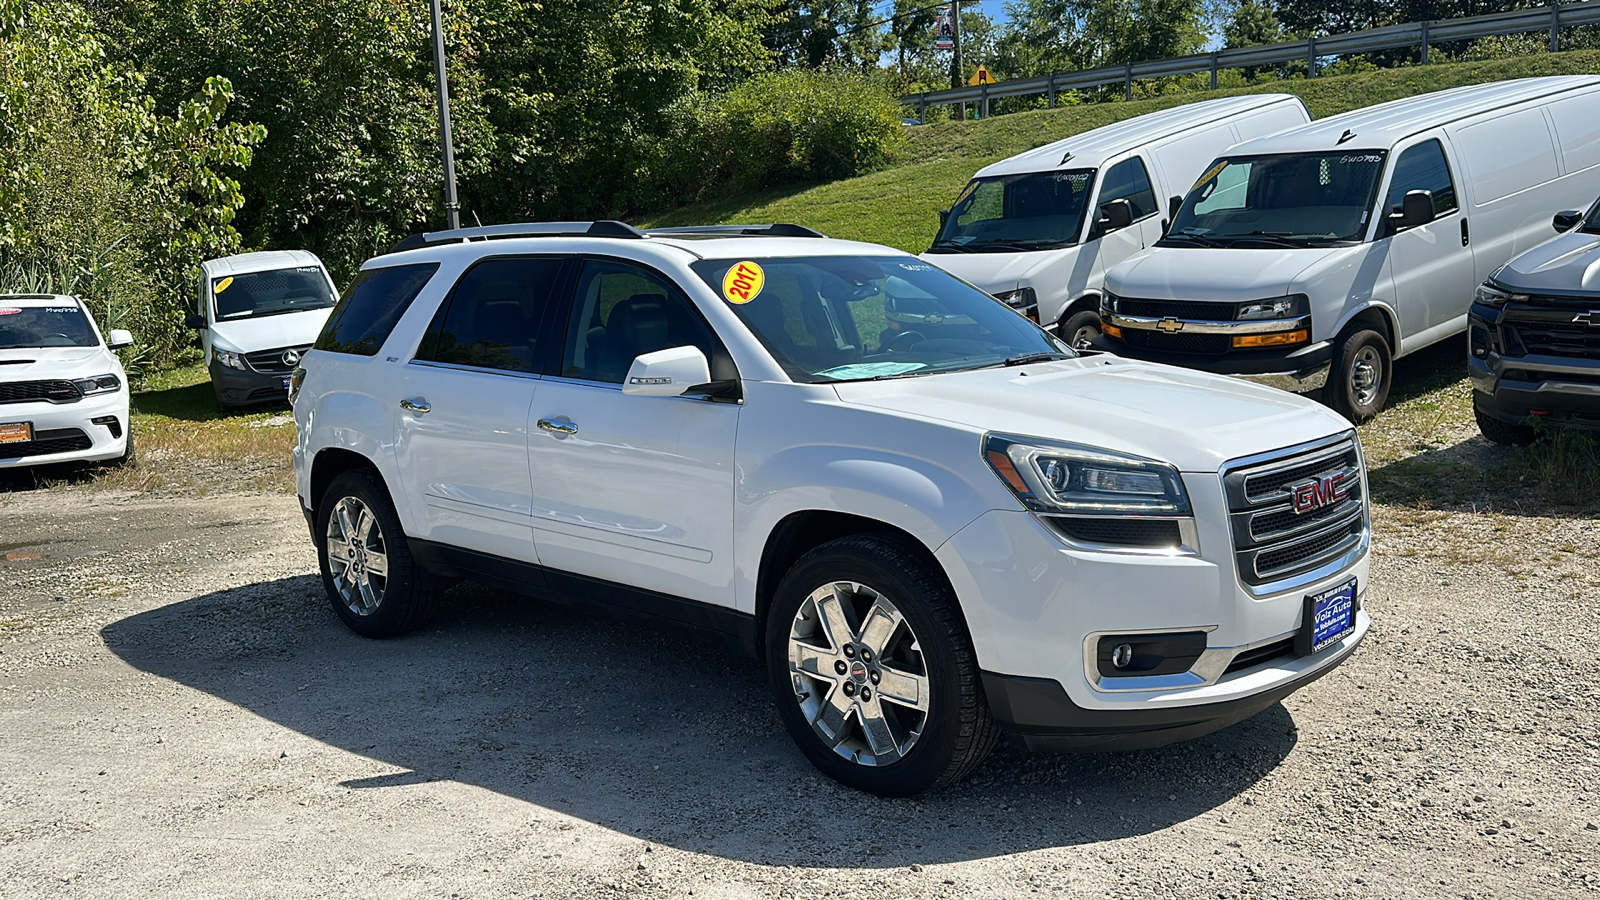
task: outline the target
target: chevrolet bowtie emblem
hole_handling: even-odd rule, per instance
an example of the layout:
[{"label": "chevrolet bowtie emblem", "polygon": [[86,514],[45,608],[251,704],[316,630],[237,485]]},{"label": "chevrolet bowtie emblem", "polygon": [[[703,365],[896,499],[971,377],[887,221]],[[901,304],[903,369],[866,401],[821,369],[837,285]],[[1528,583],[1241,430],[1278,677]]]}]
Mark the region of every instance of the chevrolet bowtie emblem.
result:
[{"label": "chevrolet bowtie emblem", "polygon": [[1575,324],[1581,323],[1589,325],[1591,327],[1600,327],[1600,310],[1594,310],[1589,312],[1575,315],[1572,321]]},{"label": "chevrolet bowtie emblem", "polygon": [[1155,327],[1169,334],[1183,330],[1184,323],[1173,318],[1164,318],[1156,323]]}]

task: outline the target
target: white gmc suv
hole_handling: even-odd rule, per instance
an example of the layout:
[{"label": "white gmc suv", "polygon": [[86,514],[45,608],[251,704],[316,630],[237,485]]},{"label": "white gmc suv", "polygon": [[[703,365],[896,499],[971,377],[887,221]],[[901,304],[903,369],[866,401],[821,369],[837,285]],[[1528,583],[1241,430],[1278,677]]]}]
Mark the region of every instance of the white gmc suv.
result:
[{"label": "white gmc suv", "polygon": [[353,631],[376,638],[412,628],[442,586],[459,577],[683,625],[728,639],[764,660],[782,717],[803,754],[833,779],[881,795],[908,795],[957,780],[981,761],[1002,728],[1031,748],[1149,747],[1206,733],[1254,714],[1335,667],[1364,638],[1370,526],[1361,448],[1348,423],[1312,401],[1235,379],[1099,355],[1080,355],[995,300],[922,260],[881,246],[827,239],[797,226],[725,226],[640,232],[618,222],[497,226],[415,236],[365,265],[293,379],[297,483],[333,609]]}]

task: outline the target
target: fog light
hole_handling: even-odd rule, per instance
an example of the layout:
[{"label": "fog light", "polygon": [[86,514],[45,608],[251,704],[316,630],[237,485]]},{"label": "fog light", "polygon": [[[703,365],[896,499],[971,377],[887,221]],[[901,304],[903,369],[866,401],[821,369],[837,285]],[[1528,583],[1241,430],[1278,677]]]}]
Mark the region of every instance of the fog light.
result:
[{"label": "fog light", "polygon": [[1113,650],[1111,656],[1111,661],[1114,667],[1119,669],[1124,668],[1133,660],[1133,649],[1130,644],[1124,643],[1116,646]]},{"label": "fog light", "polygon": [[1232,338],[1232,347],[1237,348],[1247,348],[1292,345],[1309,341],[1309,331],[1305,329],[1295,331],[1282,333],[1269,334],[1236,336]]}]

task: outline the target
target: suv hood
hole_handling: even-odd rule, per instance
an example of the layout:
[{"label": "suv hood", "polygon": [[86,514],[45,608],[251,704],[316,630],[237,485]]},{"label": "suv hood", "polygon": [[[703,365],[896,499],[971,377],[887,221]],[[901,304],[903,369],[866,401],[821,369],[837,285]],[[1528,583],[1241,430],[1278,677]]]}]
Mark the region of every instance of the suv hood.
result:
[{"label": "suv hood", "polygon": [[1074,245],[1057,249],[999,253],[925,253],[918,257],[989,293],[995,293],[1012,290],[1027,283],[1031,275],[1046,264],[1077,253],[1083,245]]},{"label": "suv hood", "polygon": [[1285,296],[1310,268],[1334,265],[1341,258],[1361,249],[1359,245],[1350,247],[1277,249],[1157,247],[1114,268],[1106,276],[1106,288],[1121,297],[1145,299],[1239,302]]},{"label": "suv hood", "polygon": [[67,379],[119,372],[119,368],[103,346],[89,347],[59,347],[0,349],[0,381],[30,381],[52,379]]},{"label": "suv hood", "polygon": [[1600,235],[1572,232],[1557,237],[1513,259],[1493,276],[1495,281],[1522,292],[1557,294],[1600,292]]},{"label": "suv hood", "polygon": [[249,352],[310,344],[315,341],[332,310],[328,308],[272,315],[258,318],[216,322],[210,326],[213,336],[243,352]]},{"label": "suv hood", "polygon": [[1216,473],[1227,460],[1304,443],[1349,430],[1349,423],[1321,405],[1289,393],[1224,376],[1101,355],[1058,362],[870,382],[841,383],[834,386],[843,401],[967,426],[974,429],[1061,440],[1165,461],[1185,472]]}]

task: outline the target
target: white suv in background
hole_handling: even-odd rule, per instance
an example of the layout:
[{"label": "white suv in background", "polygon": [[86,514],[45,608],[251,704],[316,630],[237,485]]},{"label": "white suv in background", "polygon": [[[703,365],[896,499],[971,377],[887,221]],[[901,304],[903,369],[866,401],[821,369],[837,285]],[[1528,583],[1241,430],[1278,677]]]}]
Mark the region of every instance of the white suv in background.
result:
[{"label": "white suv in background", "polygon": [[794,226],[732,226],[640,232],[618,222],[502,226],[414,236],[364,267],[295,377],[296,479],[334,612],[360,635],[391,636],[414,626],[441,585],[460,577],[691,626],[764,659],[783,720],[805,756],[838,781],[882,795],[908,795],[958,779],[984,758],[1000,728],[1033,749],[1153,746],[1205,733],[1250,716],[1337,666],[1365,635],[1369,526],[1361,448],[1348,423],[1312,401],[1233,379],[1103,356],[1082,356],[997,301],[924,261],[882,246],[828,239]]},{"label": "white suv in background", "polygon": [[62,295],[0,294],[0,469],[67,462],[104,461],[125,462],[133,457],[128,386],[125,371],[114,350],[134,343],[130,332],[114,328],[104,340],[90,312],[78,298]]}]

